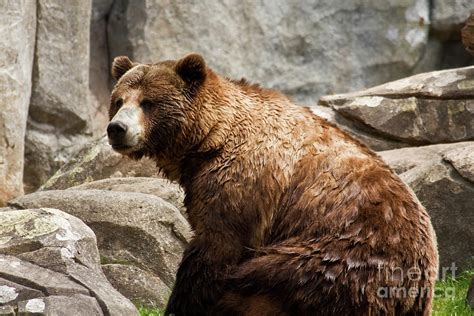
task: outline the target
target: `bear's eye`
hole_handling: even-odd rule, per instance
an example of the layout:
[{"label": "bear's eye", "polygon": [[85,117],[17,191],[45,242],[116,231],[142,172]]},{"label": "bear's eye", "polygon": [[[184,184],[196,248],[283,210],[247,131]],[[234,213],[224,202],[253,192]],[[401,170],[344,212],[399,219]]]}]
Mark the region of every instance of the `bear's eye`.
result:
[{"label": "bear's eye", "polygon": [[144,110],[148,110],[152,108],[153,106],[153,102],[149,100],[142,100],[140,104],[140,108],[141,106]]},{"label": "bear's eye", "polygon": [[123,100],[122,99],[118,99],[115,103],[115,107],[117,110],[121,108],[123,104]]}]

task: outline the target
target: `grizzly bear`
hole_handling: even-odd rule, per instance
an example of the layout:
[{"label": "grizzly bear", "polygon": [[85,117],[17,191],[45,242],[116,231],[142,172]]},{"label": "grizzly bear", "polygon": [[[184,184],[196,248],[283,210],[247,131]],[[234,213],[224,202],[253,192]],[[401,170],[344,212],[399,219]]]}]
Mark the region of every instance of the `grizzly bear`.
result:
[{"label": "grizzly bear", "polygon": [[428,215],[413,193],[375,153],[340,129],[312,113],[308,108],[297,106],[281,93],[252,84],[244,80],[236,81],[224,78],[208,68],[201,55],[191,54],[179,60],[147,64],[134,63],[127,57],[118,57],[113,61],[112,73],[117,82],[111,94],[110,121],[107,130],[110,144],[117,152],[135,159],[150,156],[169,179],[178,181],[185,191],[185,205],[194,236],[184,253],[165,315],[430,315],[438,261],[435,235]]}]

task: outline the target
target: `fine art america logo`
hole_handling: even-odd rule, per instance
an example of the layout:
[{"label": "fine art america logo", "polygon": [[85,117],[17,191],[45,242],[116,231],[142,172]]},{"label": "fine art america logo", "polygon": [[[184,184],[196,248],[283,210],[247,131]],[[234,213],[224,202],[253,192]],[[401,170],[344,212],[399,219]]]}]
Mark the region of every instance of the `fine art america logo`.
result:
[{"label": "fine art america logo", "polygon": [[454,262],[448,267],[442,267],[440,271],[434,270],[429,270],[421,271],[420,267],[414,266],[408,269],[404,269],[397,267],[389,268],[380,264],[378,268],[377,278],[385,281],[386,286],[377,288],[377,296],[381,298],[415,298],[419,297],[423,298],[432,296],[437,297],[454,298],[456,289],[455,287],[445,287],[432,292],[432,288],[429,287],[429,284],[420,287],[420,283],[426,282],[434,277],[438,277],[438,280],[445,280],[448,278],[455,280],[457,268]]}]

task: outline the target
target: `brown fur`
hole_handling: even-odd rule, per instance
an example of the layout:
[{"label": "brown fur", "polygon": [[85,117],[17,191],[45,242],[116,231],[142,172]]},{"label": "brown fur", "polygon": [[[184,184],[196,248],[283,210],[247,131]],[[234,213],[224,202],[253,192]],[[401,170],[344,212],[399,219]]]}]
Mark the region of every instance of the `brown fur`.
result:
[{"label": "brown fur", "polygon": [[[136,105],[143,104],[143,122],[146,132],[144,145],[127,154],[132,157],[151,156],[170,179],[179,181],[186,193],[185,204],[195,236],[184,254],[166,313],[180,315],[271,315],[430,315],[433,289],[438,260],[434,234],[429,217],[414,195],[378,156],[335,126],[292,103],[282,94],[240,81],[232,81],[222,78],[206,67],[201,56],[191,55],[181,60],[136,66],[121,76],[111,96],[111,118],[116,112],[114,105],[117,99],[133,95]],[[385,287],[426,289],[428,296],[395,294],[383,298],[378,291]],[[409,277],[408,271],[417,267],[422,274],[419,278]],[[121,60],[113,69],[120,69],[133,63]]]}]

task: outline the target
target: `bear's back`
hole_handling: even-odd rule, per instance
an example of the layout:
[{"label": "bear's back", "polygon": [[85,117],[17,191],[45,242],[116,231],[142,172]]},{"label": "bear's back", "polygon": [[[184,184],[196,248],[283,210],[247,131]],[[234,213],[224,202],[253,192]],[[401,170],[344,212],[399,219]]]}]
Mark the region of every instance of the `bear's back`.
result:
[{"label": "bear's back", "polygon": [[[239,218],[245,218],[246,222],[242,224],[242,237],[249,246],[258,247],[290,238],[311,239],[326,234],[338,234],[351,230],[369,235],[376,233],[373,243],[382,241],[382,235],[393,232],[394,239],[401,238],[396,230],[406,222],[419,220],[428,216],[411,192],[384,162],[366,147],[338,128],[313,114],[309,109],[297,106],[280,93],[239,82],[239,88],[230,95],[239,101],[232,105],[238,119],[230,130],[223,149],[218,156],[201,165],[196,184],[188,187],[194,188],[197,195],[208,197],[224,211],[228,221],[240,223]],[[409,226],[403,230],[413,227],[407,234],[416,234],[418,227]],[[191,210],[200,210],[196,205],[190,205]],[[193,214],[190,214],[192,224],[199,222],[193,220]],[[424,228],[430,230],[427,223]],[[198,212],[194,216],[200,218]]]}]

